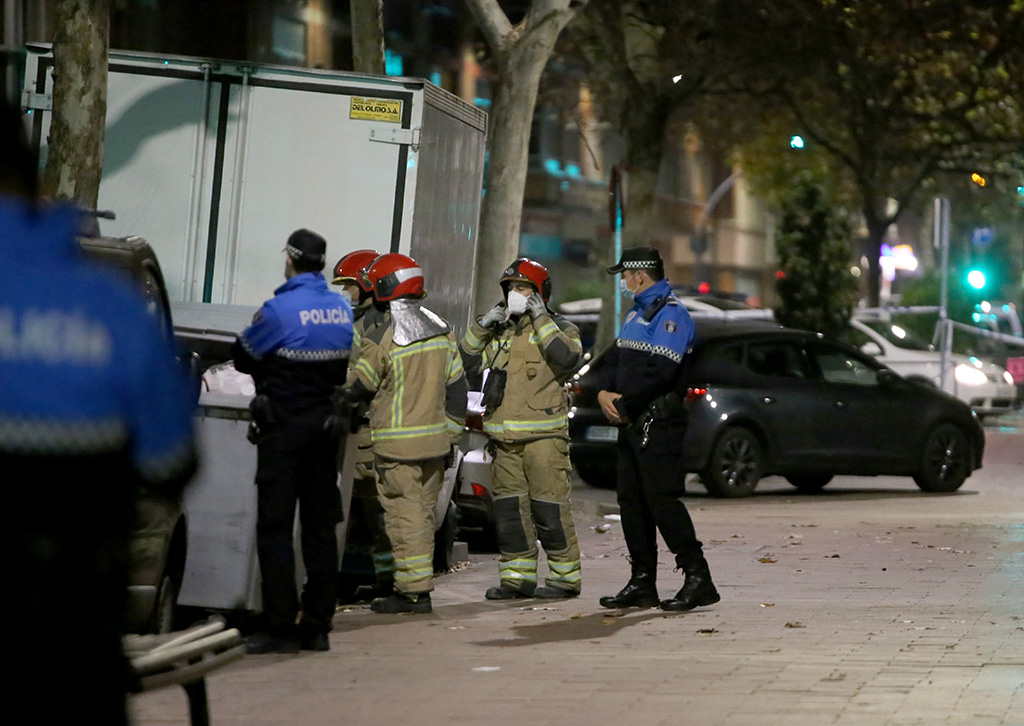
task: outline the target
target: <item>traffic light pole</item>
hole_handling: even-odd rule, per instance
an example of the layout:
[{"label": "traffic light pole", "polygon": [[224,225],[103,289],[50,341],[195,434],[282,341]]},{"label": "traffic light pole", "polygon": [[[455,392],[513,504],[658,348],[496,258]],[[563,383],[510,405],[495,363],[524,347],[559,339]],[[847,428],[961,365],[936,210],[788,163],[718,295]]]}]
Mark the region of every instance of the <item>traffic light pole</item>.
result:
[{"label": "traffic light pole", "polygon": [[950,211],[950,204],[948,199],[937,197],[934,201],[933,220],[933,233],[934,247],[940,250],[941,270],[940,276],[941,282],[941,287],[938,324],[941,337],[940,362],[940,377],[939,382],[940,388],[944,391],[951,358],[952,336],[953,331],[951,322],[948,318],[949,243]]}]

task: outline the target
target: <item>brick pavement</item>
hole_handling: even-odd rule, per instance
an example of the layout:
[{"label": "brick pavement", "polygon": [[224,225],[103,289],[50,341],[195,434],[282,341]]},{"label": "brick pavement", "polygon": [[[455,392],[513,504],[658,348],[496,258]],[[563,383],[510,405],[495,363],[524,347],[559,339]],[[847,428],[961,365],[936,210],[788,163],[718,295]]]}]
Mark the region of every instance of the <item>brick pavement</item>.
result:
[{"label": "brick pavement", "polygon": [[[584,556],[584,594],[572,601],[487,603],[482,592],[496,581],[496,555],[473,555],[467,569],[437,578],[432,616],[381,616],[359,606],[338,612],[329,653],[294,656],[249,656],[208,678],[212,721],[218,726],[449,724],[681,724],[734,726],[967,724],[1024,726],[1024,446],[1024,436],[990,431],[986,466],[955,495],[922,495],[909,479],[837,479],[819,496],[800,496],[781,480],[767,480],[752,499],[734,501],[712,500],[696,484],[687,499],[724,600],[711,608],[671,616],[658,610],[609,611],[598,607],[597,596],[615,592],[629,575],[619,523],[598,533],[609,493],[578,490],[576,519]],[[133,698],[136,725],[189,723],[181,689],[167,689]],[[661,592],[666,597],[680,585],[667,550],[662,555]]]}]

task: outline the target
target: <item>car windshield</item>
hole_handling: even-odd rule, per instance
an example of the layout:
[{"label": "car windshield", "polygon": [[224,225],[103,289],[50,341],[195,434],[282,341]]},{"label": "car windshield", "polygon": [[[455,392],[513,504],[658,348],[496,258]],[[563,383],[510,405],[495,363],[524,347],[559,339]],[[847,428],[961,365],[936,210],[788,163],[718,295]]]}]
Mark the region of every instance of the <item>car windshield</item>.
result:
[{"label": "car windshield", "polygon": [[751,309],[750,306],[740,302],[726,299],[710,297],[700,297],[695,299],[720,310],[746,310]]},{"label": "car windshield", "polygon": [[875,320],[859,320],[859,322],[881,335],[888,341],[894,345],[904,349],[926,351],[934,351],[934,347],[929,343],[918,337],[910,331],[889,321]]}]

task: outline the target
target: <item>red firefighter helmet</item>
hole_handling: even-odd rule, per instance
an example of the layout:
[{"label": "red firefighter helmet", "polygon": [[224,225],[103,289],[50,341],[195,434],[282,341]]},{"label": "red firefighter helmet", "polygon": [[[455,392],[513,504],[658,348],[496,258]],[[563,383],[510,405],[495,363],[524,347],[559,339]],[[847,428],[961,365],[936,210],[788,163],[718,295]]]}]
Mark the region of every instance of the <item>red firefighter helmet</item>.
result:
[{"label": "red firefighter helmet", "polygon": [[366,293],[372,292],[372,287],[365,280],[362,273],[380,254],[374,250],[364,249],[348,253],[341,258],[335,267],[332,285],[342,285],[349,282],[356,283]]},{"label": "red firefighter helmet", "polygon": [[501,287],[507,297],[510,281],[520,281],[532,284],[540,294],[545,304],[550,300],[551,292],[551,281],[547,268],[539,263],[528,258],[518,258],[506,268],[500,281]]},{"label": "red firefighter helmet", "polygon": [[364,277],[372,288],[375,299],[382,302],[408,296],[422,297],[424,293],[424,279],[422,270],[413,258],[397,253],[386,253],[376,258],[365,270]]}]

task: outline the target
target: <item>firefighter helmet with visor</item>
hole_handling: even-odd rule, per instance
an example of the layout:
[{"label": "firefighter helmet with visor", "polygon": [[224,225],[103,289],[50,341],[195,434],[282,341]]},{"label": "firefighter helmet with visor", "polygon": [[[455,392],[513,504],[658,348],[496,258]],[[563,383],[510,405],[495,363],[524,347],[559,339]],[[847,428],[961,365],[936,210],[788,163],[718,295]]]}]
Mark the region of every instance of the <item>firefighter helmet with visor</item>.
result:
[{"label": "firefighter helmet with visor", "polygon": [[499,282],[507,298],[510,283],[515,281],[530,283],[540,294],[545,303],[549,302],[551,294],[551,281],[547,268],[539,263],[528,258],[518,258],[506,268]]},{"label": "firefighter helmet with visor", "polygon": [[366,249],[349,252],[341,258],[334,269],[333,285],[343,285],[347,283],[357,284],[363,292],[368,293],[372,292],[372,287],[364,277],[363,273],[370,264],[381,255],[377,251]]},{"label": "firefighter helmet with visor", "polygon": [[415,260],[405,255],[397,253],[387,253],[376,258],[366,269],[364,277],[372,288],[375,299],[381,302],[389,301],[403,297],[422,297],[424,293],[424,280],[423,271]]}]

